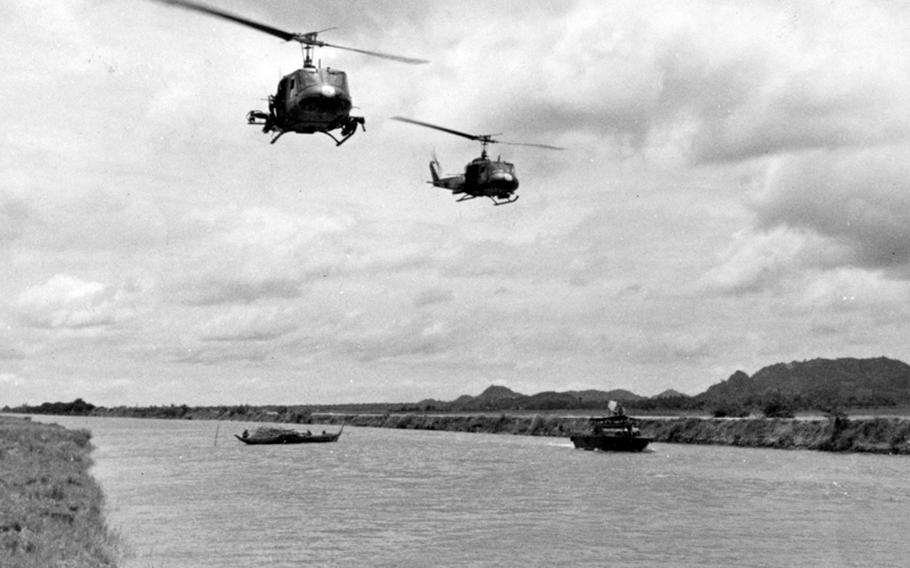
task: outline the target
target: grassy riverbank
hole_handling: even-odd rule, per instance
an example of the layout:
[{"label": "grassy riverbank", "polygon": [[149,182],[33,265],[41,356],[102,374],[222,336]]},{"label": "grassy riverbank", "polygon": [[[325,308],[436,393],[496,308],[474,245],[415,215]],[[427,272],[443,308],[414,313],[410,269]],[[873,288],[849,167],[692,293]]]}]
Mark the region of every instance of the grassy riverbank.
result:
[{"label": "grassy riverbank", "polygon": [[[849,452],[862,452],[910,455],[910,418],[869,418],[789,419],[757,418],[725,419],[680,417],[676,418],[642,418],[637,420],[643,436],[653,437],[656,442],[754,447]],[[564,437],[585,427],[587,418],[540,414],[530,415],[508,415],[370,414],[325,415],[313,414],[312,421],[322,423],[345,423],[358,426],[469,432],[503,433],[507,434]]]},{"label": "grassy riverbank", "polygon": [[24,419],[0,416],[0,566],[7,568],[40,568],[59,567],[86,568],[115,567],[117,557],[117,537],[107,528],[102,512],[103,495],[95,480],[89,474],[91,445],[89,432],[82,430],[68,430],[56,425],[41,424]]}]

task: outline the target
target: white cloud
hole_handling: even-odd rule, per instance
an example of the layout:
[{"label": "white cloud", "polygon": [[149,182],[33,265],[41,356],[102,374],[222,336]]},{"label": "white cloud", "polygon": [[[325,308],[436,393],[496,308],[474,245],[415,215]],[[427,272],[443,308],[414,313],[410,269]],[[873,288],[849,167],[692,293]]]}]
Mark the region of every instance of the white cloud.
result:
[{"label": "white cloud", "polygon": [[76,329],[108,326],[132,317],[134,313],[130,300],[131,293],[127,289],[113,287],[99,282],[87,281],[66,274],[57,274],[44,283],[30,287],[19,294],[15,305],[25,322],[31,326],[55,329]]},{"label": "white cloud", "polygon": [[897,308],[910,306],[910,283],[886,279],[879,274],[860,269],[842,268],[823,273],[812,275],[794,305],[804,311],[832,310],[845,312],[892,311],[892,318],[906,318],[906,308]]},{"label": "white cloud", "polygon": [[203,325],[200,334],[203,341],[231,342],[266,341],[277,339],[297,329],[302,324],[296,318],[293,311],[285,308],[271,307],[234,306],[218,315]]},{"label": "white cloud", "polygon": [[863,149],[848,149],[810,152],[781,159],[778,166],[769,177],[767,186],[754,202],[760,226],[766,228],[781,226],[809,232],[831,241],[832,247],[841,249],[841,257],[831,260],[837,264],[888,270],[904,279],[910,277],[910,148],[905,146],[885,146]]},{"label": "white cloud", "polygon": [[734,240],[724,253],[722,263],[709,270],[702,279],[702,284],[710,290],[716,290],[726,293],[746,293],[760,291],[766,287],[776,285],[781,279],[794,271],[800,258],[815,258],[805,253],[810,246],[811,237],[797,231],[778,229],[768,232],[754,233],[750,231],[744,231],[734,236]]},{"label": "white cloud", "polygon": [[21,378],[17,374],[11,373],[0,373],[0,384],[5,384],[11,387],[15,387],[21,385],[23,382]]}]

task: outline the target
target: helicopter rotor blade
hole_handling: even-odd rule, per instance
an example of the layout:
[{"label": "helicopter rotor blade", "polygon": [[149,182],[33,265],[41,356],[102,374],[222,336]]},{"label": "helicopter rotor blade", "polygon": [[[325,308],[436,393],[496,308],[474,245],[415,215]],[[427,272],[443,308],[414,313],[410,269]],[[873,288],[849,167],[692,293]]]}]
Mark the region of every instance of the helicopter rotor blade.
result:
[{"label": "helicopter rotor blade", "polygon": [[400,116],[393,116],[392,119],[403,122],[417,125],[441,131],[472,140],[491,142],[496,142],[489,137],[492,135],[475,135],[424,122]]},{"label": "helicopter rotor blade", "polygon": [[565,148],[546,144],[516,142],[502,141],[492,138],[499,134],[493,134],[475,135],[466,133],[440,126],[399,116],[393,116],[392,119],[425,127],[438,130],[487,144],[499,143],[516,146],[522,146],[535,147],[554,150],[565,150]]},{"label": "helicopter rotor blade", "polygon": [[498,141],[498,143],[515,146],[521,146],[534,147],[555,150],[564,150],[567,148],[544,144],[532,143],[509,142],[507,141]]},{"label": "helicopter rotor blade", "polygon": [[350,51],[410,64],[417,64],[430,63],[426,60],[342,46],[323,42],[316,38],[319,33],[337,28],[331,27],[316,32],[300,33],[290,32],[277,28],[218,9],[188,0],[158,0],[161,2],[185,8],[232,21],[280,38],[286,41],[296,41],[306,46],[329,47]]},{"label": "helicopter rotor blade", "polygon": [[286,31],[235,15],[231,13],[186,0],[158,0],[164,3],[173,5],[200,12],[232,21],[289,41],[297,39],[299,34]]},{"label": "helicopter rotor blade", "polygon": [[313,42],[313,45],[329,47],[355,52],[381,58],[409,64],[425,64],[430,61],[421,59],[408,57],[385,53],[342,46],[321,41]]}]

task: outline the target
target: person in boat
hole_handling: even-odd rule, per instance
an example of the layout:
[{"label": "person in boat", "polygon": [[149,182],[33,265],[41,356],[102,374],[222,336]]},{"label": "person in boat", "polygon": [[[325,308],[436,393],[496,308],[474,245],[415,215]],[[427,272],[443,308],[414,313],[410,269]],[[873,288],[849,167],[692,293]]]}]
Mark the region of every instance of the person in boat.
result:
[{"label": "person in boat", "polygon": [[245,429],[242,434],[242,438],[246,439],[249,437],[249,433],[248,430]]}]

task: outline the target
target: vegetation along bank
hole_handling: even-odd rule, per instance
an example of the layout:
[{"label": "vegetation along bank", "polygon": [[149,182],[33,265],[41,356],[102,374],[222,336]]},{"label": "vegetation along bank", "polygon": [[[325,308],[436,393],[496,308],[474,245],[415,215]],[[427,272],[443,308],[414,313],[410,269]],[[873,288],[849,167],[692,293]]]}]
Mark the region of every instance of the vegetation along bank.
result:
[{"label": "vegetation along bank", "polygon": [[[861,452],[910,455],[910,418],[848,418],[839,416],[819,419],[749,418],[642,418],[637,420],[643,436],[653,437],[656,442],[831,451],[844,452]],[[498,433],[541,436],[568,437],[570,433],[586,428],[587,418],[540,414],[530,415],[471,415],[371,414],[323,415],[313,414],[311,420],[317,423],[343,423],[358,426],[450,431]]]},{"label": "vegetation along bank", "polygon": [[78,568],[115,567],[118,559],[118,538],[106,525],[102,511],[103,495],[97,483],[89,474],[91,445],[89,432],[82,430],[68,430],[56,425],[42,424],[19,418],[0,416],[0,566],[14,568],[45,568],[55,566]]}]

